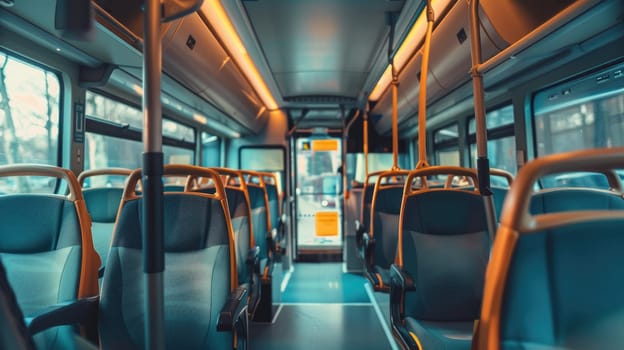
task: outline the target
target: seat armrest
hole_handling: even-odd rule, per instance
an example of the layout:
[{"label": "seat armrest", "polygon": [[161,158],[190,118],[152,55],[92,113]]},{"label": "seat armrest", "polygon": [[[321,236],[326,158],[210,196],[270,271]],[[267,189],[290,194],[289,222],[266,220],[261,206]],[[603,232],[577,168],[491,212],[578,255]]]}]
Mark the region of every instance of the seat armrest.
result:
[{"label": "seat armrest", "polygon": [[361,258],[366,262],[364,263],[369,264],[369,258],[374,252],[375,240],[373,237],[369,236],[368,232],[363,232],[362,237],[362,243],[360,251]]},{"label": "seat armrest", "polygon": [[416,290],[413,278],[408,273],[397,266],[396,264],[392,264],[390,270],[391,285],[390,286],[390,317],[391,323],[395,337],[401,344],[402,348],[411,349],[420,349],[420,347],[413,339],[404,325],[404,300],[405,292]]},{"label": "seat armrest", "polygon": [[357,219],[354,222],[355,229],[356,243],[357,247],[360,248],[363,244],[363,236],[365,232],[366,229],[364,225]]},{"label": "seat armrest", "polygon": [[97,315],[99,304],[99,296],[89,297],[57,304],[43,309],[25,317],[25,322],[30,333],[35,334],[50,328],[63,325],[74,325],[78,324],[83,325],[97,324]]},{"label": "seat armrest", "polygon": [[392,264],[390,270],[391,284],[405,291],[414,291],[416,287],[413,278],[404,270],[400,268],[395,264]]},{"label": "seat armrest", "polygon": [[252,267],[258,264],[259,262],[260,247],[256,246],[254,247],[249,249],[246,260],[246,264],[251,267]]},{"label": "seat armrest", "polygon": [[265,280],[269,279],[272,274],[272,273],[276,259],[276,247],[274,241],[272,233],[267,239],[267,245],[269,252],[266,265],[261,273],[262,275],[262,279]]},{"label": "seat armrest", "polygon": [[248,291],[245,287],[239,286],[236,290],[231,293],[229,298],[221,310],[219,316],[217,323],[217,331],[230,331],[234,330],[237,324],[241,319],[242,314],[247,311],[247,299]]},{"label": "seat armrest", "polygon": [[406,292],[415,290],[414,280],[407,273],[407,272],[398,267],[396,264],[392,264],[390,268],[390,307],[391,319],[393,323],[402,323],[403,316],[403,310],[404,296]]},{"label": "seat armrest", "polygon": [[270,236],[270,240],[268,241],[270,249],[272,253],[274,261],[278,256],[279,252],[279,240],[280,238],[278,229],[274,227],[274,228],[271,229]]},{"label": "seat armrest", "polygon": [[363,232],[362,236],[363,246],[364,250],[369,249],[374,246],[375,242],[374,238],[369,235],[368,232]]}]

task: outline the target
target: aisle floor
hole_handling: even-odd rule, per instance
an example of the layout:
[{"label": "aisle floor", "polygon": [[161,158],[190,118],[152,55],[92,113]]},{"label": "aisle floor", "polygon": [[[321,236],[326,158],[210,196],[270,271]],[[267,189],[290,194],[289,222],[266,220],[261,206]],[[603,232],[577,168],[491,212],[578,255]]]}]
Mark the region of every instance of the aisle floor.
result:
[{"label": "aisle floor", "polygon": [[342,272],[342,263],[298,263],[295,268],[281,297],[282,304],[278,305],[272,323],[251,323],[251,350],[312,349],[332,350],[349,349],[395,349],[388,339],[387,328],[384,332],[379,313],[376,311],[370,296],[365,287],[366,280],[359,275]]}]

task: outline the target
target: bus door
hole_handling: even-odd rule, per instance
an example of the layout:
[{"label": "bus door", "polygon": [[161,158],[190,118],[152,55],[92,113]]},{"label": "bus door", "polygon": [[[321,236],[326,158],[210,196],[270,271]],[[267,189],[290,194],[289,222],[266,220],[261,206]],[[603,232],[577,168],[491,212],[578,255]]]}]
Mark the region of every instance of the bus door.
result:
[{"label": "bus door", "polygon": [[297,139],[296,144],[297,169],[296,180],[297,255],[308,254],[326,254],[341,253],[342,249],[342,174],[342,161],[341,138],[323,138],[303,137]]}]

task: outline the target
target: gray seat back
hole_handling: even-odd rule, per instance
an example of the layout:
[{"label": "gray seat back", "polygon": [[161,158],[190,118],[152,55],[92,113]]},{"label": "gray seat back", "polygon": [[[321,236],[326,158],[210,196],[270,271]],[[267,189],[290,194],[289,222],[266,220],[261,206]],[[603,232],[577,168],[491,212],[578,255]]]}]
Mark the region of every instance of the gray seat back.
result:
[{"label": "gray seat back", "polygon": [[[481,304],[485,271],[489,256],[490,244],[485,205],[478,191],[452,187],[447,183],[444,188],[430,188],[424,178],[442,175],[470,177],[474,186],[478,188],[477,174],[474,169],[451,166],[433,166],[410,171],[405,184],[399,226],[399,239],[396,263],[415,283],[415,291],[405,293],[402,308],[405,317],[423,321],[446,322],[471,322],[478,318]],[[413,181],[420,177],[422,187],[415,187]]]},{"label": "gray seat back", "polygon": [[100,255],[102,263],[102,267],[106,266],[106,261],[111,242],[112,234],[124,188],[116,185],[108,185],[100,187],[93,186],[85,187],[86,180],[95,176],[119,176],[122,180],[122,184],[131,172],[131,169],[115,168],[104,168],[84,171],[78,176],[78,180],[83,189],[83,194],[87,209],[91,218],[93,241],[96,251]]},{"label": "gray seat back", "polygon": [[401,216],[402,225],[400,247],[402,254],[403,268],[417,283],[415,292],[406,293],[404,307],[406,317],[431,321],[472,321],[478,318],[481,302],[485,271],[488,260],[490,246],[484,204],[480,195],[475,192],[450,189],[430,189],[417,192],[406,196]]},{"label": "gray seat back", "polygon": [[[173,172],[179,175],[184,171],[193,171],[200,176],[213,178],[217,186],[215,194],[195,192],[173,192],[164,194],[164,234],[165,262],[164,285],[166,344],[167,348],[201,349],[216,349],[233,348],[233,333],[217,332],[216,326],[219,313],[230,294],[238,285],[236,260],[232,229],[224,190],[217,173],[209,169],[189,166],[165,166],[165,174]],[[144,303],[142,256],[141,215],[143,203],[142,198],[133,192],[140,175],[136,170],[130,177],[124,196],[114,235],[102,288],[100,311],[100,335],[103,348],[120,349],[135,349],[144,348],[145,344],[143,329]]]},{"label": "gray seat back", "polygon": [[24,323],[23,314],[19,307],[14,293],[7,279],[6,272],[2,263],[2,259],[0,257],[0,349],[30,350],[35,350],[35,345]]},{"label": "gray seat back", "polygon": [[[624,337],[621,331],[624,320],[624,275],[622,271],[622,248],[624,244],[624,220],[613,220],[569,225],[531,234],[521,235],[516,245],[508,272],[501,314],[501,339],[504,348],[514,349],[532,344],[549,347],[576,348],[624,348]],[[530,211],[532,215],[583,210],[624,210],[624,200],[620,194],[602,190],[571,188],[544,190],[531,198]]]},{"label": "gray seat back", "polygon": [[398,226],[404,187],[405,178],[409,173],[409,171],[396,169],[382,172],[378,175],[370,203],[370,215],[372,221],[365,223],[368,227],[369,236],[374,239],[375,243],[374,250],[371,256],[367,257],[369,264],[377,266],[383,269],[389,269],[395,260],[398,240]]},{"label": "gray seat back", "polygon": [[[98,294],[97,271],[100,264],[99,258],[93,247],[89,218],[78,182],[71,171],[57,167],[40,165],[13,165],[0,167],[0,176],[44,176],[61,178],[68,184],[69,195],[43,194],[12,194],[0,196],[0,255],[6,268],[7,276],[16,294],[18,303],[23,312],[27,315],[61,302]],[[61,348],[65,338],[73,337],[71,327],[63,327],[38,334],[35,339],[39,347],[52,348]]]}]

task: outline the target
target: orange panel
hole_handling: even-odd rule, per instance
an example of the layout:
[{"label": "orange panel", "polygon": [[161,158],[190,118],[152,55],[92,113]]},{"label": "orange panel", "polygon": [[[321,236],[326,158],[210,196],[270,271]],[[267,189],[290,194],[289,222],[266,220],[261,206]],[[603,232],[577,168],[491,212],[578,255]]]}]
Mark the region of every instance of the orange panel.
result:
[{"label": "orange panel", "polygon": [[315,151],[337,151],[338,149],[338,140],[313,140],[312,143],[312,150]]},{"label": "orange panel", "polygon": [[323,212],[316,212],[315,217],[315,227],[317,236],[337,236],[339,231],[338,228],[339,220],[339,216],[337,211],[325,211]]}]

